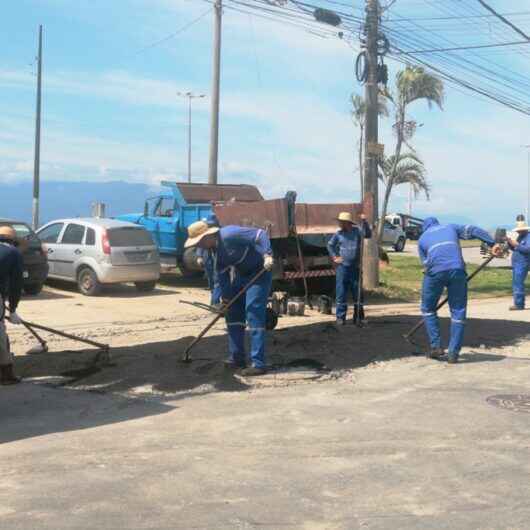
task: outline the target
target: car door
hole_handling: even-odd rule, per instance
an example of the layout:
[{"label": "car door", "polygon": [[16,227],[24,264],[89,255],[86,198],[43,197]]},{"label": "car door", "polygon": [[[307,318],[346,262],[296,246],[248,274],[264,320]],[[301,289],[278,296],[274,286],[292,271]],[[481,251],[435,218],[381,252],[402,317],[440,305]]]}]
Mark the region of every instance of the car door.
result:
[{"label": "car door", "polygon": [[49,276],[55,276],[56,260],[57,242],[63,230],[65,223],[61,222],[57,223],[53,223],[44,227],[37,232],[39,238],[47,255],[49,268]]},{"label": "car door", "polygon": [[176,228],[178,221],[176,200],[172,197],[162,197],[155,208],[155,215],[157,222],[157,235],[156,242],[161,253],[171,254],[175,252],[176,236]]},{"label": "car door", "polygon": [[397,232],[396,227],[387,221],[384,222],[383,237],[383,245],[395,245],[397,238]]},{"label": "car door", "polygon": [[55,274],[65,279],[76,280],[76,263],[83,255],[83,242],[85,231],[85,226],[78,223],[70,222],[66,227],[56,247],[55,254]]}]

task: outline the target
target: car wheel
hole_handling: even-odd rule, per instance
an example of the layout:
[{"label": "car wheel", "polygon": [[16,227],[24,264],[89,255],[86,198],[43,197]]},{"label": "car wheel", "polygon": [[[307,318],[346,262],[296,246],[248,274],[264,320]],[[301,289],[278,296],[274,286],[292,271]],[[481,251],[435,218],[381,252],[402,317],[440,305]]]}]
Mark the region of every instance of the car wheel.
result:
[{"label": "car wheel", "polygon": [[43,288],[43,284],[41,283],[34,283],[30,284],[24,285],[24,292],[29,295],[37,295],[41,292]]},{"label": "car wheel", "polygon": [[96,273],[92,269],[88,268],[84,268],[79,271],[77,281],[79,292],[86,296],[96,296],[101,290],[101,285],[98,280]]},{"label": "car wheel", "polygon": [[152,291],[155,289],[157,281],[148,281],[146,282],[135,282],[135,286],[138,291],[143,292],[147,292]]},{"label": "car wheel", "polygon": [[406,241],[405,238],[401,237],[400,237],[394,246],[394,250],[397,252],[401,252],[404,250]]}]

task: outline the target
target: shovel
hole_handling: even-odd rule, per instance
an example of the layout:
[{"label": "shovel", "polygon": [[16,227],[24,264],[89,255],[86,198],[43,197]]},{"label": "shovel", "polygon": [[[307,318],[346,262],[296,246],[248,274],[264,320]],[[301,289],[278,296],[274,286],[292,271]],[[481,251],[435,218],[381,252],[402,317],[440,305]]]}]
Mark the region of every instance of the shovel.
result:
[{"label": "shovel", "polygon": [[183,363],[190,363],[191,361],[190,352],[196,345],[219,320],[226,315],[228,311],[246,292],[267,270],[262,269],[224,306],[214,318],[201,332],[191,343],[185,350],[182,360]]}]

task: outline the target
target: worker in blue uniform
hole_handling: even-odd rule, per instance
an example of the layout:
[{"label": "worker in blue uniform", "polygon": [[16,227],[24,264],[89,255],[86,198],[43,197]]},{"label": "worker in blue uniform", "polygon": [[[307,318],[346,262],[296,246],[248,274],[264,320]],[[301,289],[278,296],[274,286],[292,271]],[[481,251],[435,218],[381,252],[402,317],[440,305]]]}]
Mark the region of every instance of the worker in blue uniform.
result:
[{"label": "worker in blue uniform", "polygon": [[361,213],[361,228],[355,225],[352,214],[348,212],[343,212],[338,215],[339,230],[332,236],[327,245],[329,254],[336,266],[336,317],[338,325],[345,325],[347,315],[347,301],[349,293],[352,292],[354,303],[354,311],[361,310],[355,302],[358,297],[358,292],[360,272],[360,253],[361,231],[364,238],[371,238],[372,233],[364,215]]},{"label": "worker in blue uniform", "polygon": [[[266,231],[260,229],[240,226],[210,227],[203,220],[188,226],[189,238],[186,244],[187,248],[194,246],[216,252],[216,268],[223,304],[228,304],[262,269],[266,270],[229,309],[226,316],[228,331],[230,357],[225,364],[232,369],[240,369],[243,376],[258,376],[266,373],[265,341],[266,337],[266,310],[272,283],[272,270],[274,263],[270,240]],[[252,366],[247,367],[245,342],[245,330],[248,324],[250,339],[250,355]]]},{"label": "worker in blue uniform", "polygon": [[448,352],[448,363],[457,363],[463,341],[467,307],[467,274],[459,240],[479,239],[494,249],[491,251],[496,255],[500,254],[501,250],[492,237],[484,230],[475,226],[450,224],[442,225],[435,217],[429,217],[423,222],[422,235],[418,242],[419,255],[424,268],[424,277],[422,291],[421,308],[430,344],[429,358],[438,358],[444,354],[441,344],[439,323],[436,308],[444,289],[447,288],[451,318],[450,337]]},{"label": "worker in blue uniform", "polygon": [[514,230],[517,234],[517,238],[508,238],[508,243],[512,251],[512,264],[513,274],[512,278],[513,304],[509,310],[525,310],[525,281],[528,275],[530,268],[530,228],[525,221],[518,221]]},{"label": "worker in blue uniform", "polygon": [[[196,251],[198,265],[204,268],[208,282],[208,286],[211,293],[210,305],[215,306],[219,305],[221,301],[221,291],[215,268],[216,253],[215,249],[209,249],[197,248]],[[215,214],[210,214],[207,218],[202,220],[210,227],[220,227],[219,220]]]},{"label": "worker in blue uniform", "polygon": [[[0,226],[0,385],[9,385],[19,383],[20,379],[15,376],[13,365],[13,356],[10,350],[9,341],[5,325],[5,318],[13,324],[21,324],[22,322],[16,311],[21,297],[23,285],[23,258],[18,248],[18,240],[15,230],[9,226]],[[6,318],[6,303],[8,304],[9,316]]]}]

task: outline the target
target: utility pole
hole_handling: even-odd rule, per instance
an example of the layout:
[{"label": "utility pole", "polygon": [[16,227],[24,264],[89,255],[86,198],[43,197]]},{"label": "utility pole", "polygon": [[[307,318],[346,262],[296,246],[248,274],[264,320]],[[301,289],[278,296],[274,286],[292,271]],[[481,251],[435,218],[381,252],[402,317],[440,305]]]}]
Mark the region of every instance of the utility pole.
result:
[{"label": "utility pole", "polygon": [[215,0],[214,10],[215,14],[213,41],[213,64],[212,87],[211,112],[211,125],[208,184],[217,184],[218,180],[218,164],[219,142],[219,121],[220,87],[221,49],[222,23],[222,0]]},{"label": "utility pole", "polygon": [[32,209],[32,226],[35,231],[39,227],[39,207],[40,185],[40,151],[41,129],[41,93],[42,71],[42,25],[39,26],[38,51],[37,91],[36,110],[35,139],[34,166],[33,196]]},{"label": "utility pole", "polygon": [[[367,70],[367,78],[365,86],[366,115],[365,120],[364,199],[370,199],[374,202],[371,217],[367,220],[375,229],[378,219],[378,155],[374,149],[378,142],[378,53],[379,7],[378,0],[366,0],[365,43]],[[377,238],[374,230],[374,236],[366,241],[366,246],[364,256],[364,283],[367,288],[373,289],[379,286],[379,254]]]},{"label": "utility pole", "polygon": [[409,184],[408,197],[408,215],[411,216],[412,214],[412,205],[413,193],[413,189],[412,184]]},{"label": "utility pole", "polygon": [[192,99],[203,98],[206,96],[203,94],[195,95],[191,92],[184,93],[178,92],[177,93],[178,96],[188,98],[188,161],[188,183],[192,183],[192,171],[191,167],[192,151]]}]

